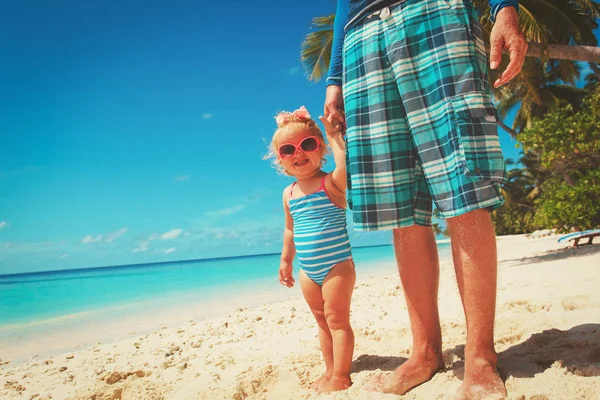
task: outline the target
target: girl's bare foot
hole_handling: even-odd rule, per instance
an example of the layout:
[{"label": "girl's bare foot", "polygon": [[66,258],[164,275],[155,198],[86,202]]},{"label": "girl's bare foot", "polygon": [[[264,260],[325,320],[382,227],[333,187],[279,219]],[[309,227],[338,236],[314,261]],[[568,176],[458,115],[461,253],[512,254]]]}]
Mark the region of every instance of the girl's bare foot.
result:
[{"label": "girl's bare foot", "polygon": [[332,392],[336,391],[345,390],[349,388],[352,384],[350,377],[338,377],[334,376],[327,380],[320,391],[325,392]]},{"label": "girl's bare foot", "polygon": [[317,381],[313,382],[310,387],[313,390],[317,390],[315,391],[321,392],[324,385],[331,377],[330,375],[326,374],[322,375]]}]

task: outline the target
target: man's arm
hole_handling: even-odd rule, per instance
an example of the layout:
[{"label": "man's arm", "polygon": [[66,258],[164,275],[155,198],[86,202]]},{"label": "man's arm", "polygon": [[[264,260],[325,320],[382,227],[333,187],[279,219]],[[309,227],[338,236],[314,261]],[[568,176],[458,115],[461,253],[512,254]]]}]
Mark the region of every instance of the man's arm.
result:
[{"label": "man's arm", "polygon": [[515,0],[489,0],[492,14],[492,18],[495,22],[490,35],[490,67],[493,71],[500,65],[503,50],[507,49],[509,53],[510,61],[506,68],[494,83],[494,87],[496,88],[508,82],[516,76],[521,70],[528,47],[524,37],[520,29],[518,17],[518,2]]},{"label": "man's arm", "polygon": [[504,8],[510,6],[514,7],[518,13],[519,7],[518,0],[489,0],[490,9],[491,17],[492,22],[494,22],[499,11]]},{"label": "man's arm", "polygon": [[343,48],[345,33],[344,28],[347,22],[349,4],[347,0],[337,0],[337,4],[333,30],[333,37],[330,64],[326,81],[327,85],[326,98],[324,106],[324,115],[327,119],[331,115],[333,119],[337,120],[340,124],[344,124],[342,86],[343,60]]},{"label": "man's arm", "polygon": [[338,0],[337,4],[333,30],[333,36],[330,63],[326,82],[327,86],[332,85],[342,86],[342,72],[343,68],[342,59],[344,36],[345,36],[344,27],[347,22],[348,6],[348,0]]}]

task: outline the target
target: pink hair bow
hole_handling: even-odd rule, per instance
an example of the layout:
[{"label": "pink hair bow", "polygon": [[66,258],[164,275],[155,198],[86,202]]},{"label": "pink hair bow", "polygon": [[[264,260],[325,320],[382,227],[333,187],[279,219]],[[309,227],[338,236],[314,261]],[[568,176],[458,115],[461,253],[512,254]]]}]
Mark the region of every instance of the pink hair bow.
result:
[{"label": "pink hair bow", "polygon": [[284,112],[280,113],[279,115],[275,117],[277,125],[280,126],[285,123],[288,118],[292,115],[293,115],[301,119],[308,120],[311,118],[311,117],[305,106],[301,106],[301,107],[293,112],[294,113]]},{"label": "pink hair bow", "polygon": [[293,114],[299,118],[304,119],[310,119],[311,117],[305,106],[301,106],[301,107],[293,112]]}]

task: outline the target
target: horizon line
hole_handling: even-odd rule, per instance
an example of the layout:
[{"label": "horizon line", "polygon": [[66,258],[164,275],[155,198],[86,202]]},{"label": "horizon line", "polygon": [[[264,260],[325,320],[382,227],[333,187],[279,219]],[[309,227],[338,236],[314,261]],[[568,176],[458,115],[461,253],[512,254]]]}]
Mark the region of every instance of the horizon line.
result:
[{"label": "horizon line", "polygon": [[[144,263],[99,266],[93,267],[83,267],[79,268],[38,271],[12,273],[4,274],[0,273],[0,279],[7,277],[14,277],[32,275],[39,275],[52,274],[69,271],[71,272],[78,271],[92,271],[105,269],[122,268],[133,268],[143,266],[153,266],[175,264],[183,264],[197,262],[204,262],[220,260],[227,260],[243,258],[252,258],[266,256],[270,256],[280,254],[280,252],[276,252],[272,253],[267,253],[219,257],[213,257],[193,259],[189,259],[165,261],[159,261]],[[364,246],[354,246],[353,249],[392,246],[391,242],[390,244],[380,244]]]}]

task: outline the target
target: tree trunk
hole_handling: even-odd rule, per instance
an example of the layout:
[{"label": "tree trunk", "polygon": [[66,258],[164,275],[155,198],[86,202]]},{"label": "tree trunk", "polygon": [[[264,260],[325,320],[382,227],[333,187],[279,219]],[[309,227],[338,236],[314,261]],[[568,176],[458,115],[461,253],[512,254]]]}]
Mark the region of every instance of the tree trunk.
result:
[{"label": "tree trunk", "polygon": [[515,139],[518,133],[510,127],[505,124],[500,118],[497,118],[497,122],[500,127],[509,133],[512,138]]},{"label": "tree trunk", "polygon": [[553,59],[583,61],[599,63],[600,61],[600,47],[588,46],[553,45],[548,45],[547,50],[543,52],[542,47],[536,43],[528,43],[528,50],[526,56],[530,57],[541,58],[544,53],[548,57],[546,58]]},{"label": "tree trunk", "polygon": [[575,185],[574,181],[568,173],[564,173],[563,176],[564,181],[571,187]]}]

